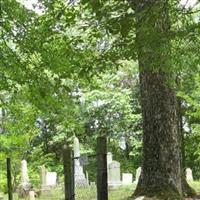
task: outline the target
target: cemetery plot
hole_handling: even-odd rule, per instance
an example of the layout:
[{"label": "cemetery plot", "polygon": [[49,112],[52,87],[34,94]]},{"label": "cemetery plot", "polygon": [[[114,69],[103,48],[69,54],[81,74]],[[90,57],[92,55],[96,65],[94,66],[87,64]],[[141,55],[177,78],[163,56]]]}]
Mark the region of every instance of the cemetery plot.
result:
[{"label": "cemetery plot", "polygon": [[96,168],[97,170],[96,161],[96,155],[90,156],[82,155],[81,157],[80,150],[79,142],[78,138],[75,137],[74,140],[74,157],[73,161],[74,167],[74,173],[75,199],[82,199],[86,198],[89,200],[95,200],[97,196],[96,179]]},{"label": "cemetery plot", "polygon": [[[47,165],[38,166],[38,174],[40,174],[39,184],[33,186],[32,180],[30,180],[28,166],[26,159],[21,161],[21,178],[18,186],[17,193],[13,194],[13,198],[11,199],[4,195],[0,200],[19,200],[23,199],[36,200],[61,200],[68,199],[68,194],[72,200],[80,200],[84,199],[89,200],[123,200],[129,197],[133,193],[133,189],[139,179],[141,171],[141,166],[136,171],[135,179],[129,172],[121,173],[120,162],[113,159],[112,153],[106,151],[106,139],[102,137],[98,138],[97,147],[97,151],[92,155],[81,155],[80,150],[80,146],[78,138],[74,136],[73,145],[73,152],[70,146],[63,149],[63,166],[64,172],[62,181],[58,183],[58,174],[54,171],[47,170]],[[191,177],[191,172],[188,168],[188,177]]]},{"label": "cemetery plot", "polygon": [[[77,176],[77,173],[73,174],[75,175],[75,199],[84,199],[85,197],[89,200],[96,200],[97,198],[97,194],[96,177],[96,157],[89,157],[88,160],[88,165],[81,166],[82,170],[84,167],[84,171],[78,171],[84,174]],[[88,170],[89,168],[90,170],[90,171]],[[80,169],[79,167],[78,169]],[[76,167],[75,168],[76,170]]]},{"label": "cemetery plot", "polygon": [[[48,194],[44,194],[36,197],[34,199],[29,197],[30,198],[19,198],[18,194],[16,193],[13,194],[13,200],[64,200],[64,196],[63,189],[53,188]],[[131,195],[133,191],[133,190],[132,186],[125,186],[127,187],[122,187],[117,190],[115,190],[109,191],[109,196],[108,200],[127,200]],[[96,200],[96,196],[93,194],[97,194],[93,191],[96,191],[94,187],[93,190],[90,186],[89,188],[77,188],[77,195],[75,199],[76,200]],[[9,200],[6,194],[3,199],[3,196],[2,199],[0,197],[0,200]],[[89,193],[92,192],[91,194]]]},{"label": "cemetery plot", "polygon": [[[134,186],[133,179],[133,175],[129,173],[121,173],[120,162],[113,160],[113,156],[111,152],[108,152],[107,155],[107,164],[108,182],[108,186],[109,190],[108,191],[108,197],[109,199],[122,200],[126,199],[132,195]],[[139,176],[139,175],[140,174],[136,175]]]},{"label": "cemetery plot", "polygon": [[[20,182],[18,186],[17,193],[14,193],[12,200],[23,200],[21,199],[30,200],[65,200],[64,183],[58,183],[57,179],[57,173],[48,171],[45,165],[39,166],[40,172],[40,183],[37,187],[37,189],[32,187],[32,184],[28,172],[28,165],[26,160],[21,160],[21,177]],[[80,200],[84,199],[89,200],[97,200],[97,173],[101,174],[97,165],[97,155],[81,155],[80,151],[78,138],[74,138],[74,153],[72,159],[72,175],[74,183],[74,193],[75,200]],[[138,167],[134,175],[127,172],[122,174],[120,167],[120,162],[113,160],[113,156],[111,152],[108,152],[106,157],[107,165],[107,173],[108,177],[107,182],[109,190],[108,191],[108,200],[123,200],[128,198],[132,193],[139,180],[140,175],[142,171],[142,167]],[[185,172],[187,181],[190,181],[190,183],[194,183],[193,180],[192,170],[188,167]],[[10,200],[7,195],[0,194],[0,200]]]}]

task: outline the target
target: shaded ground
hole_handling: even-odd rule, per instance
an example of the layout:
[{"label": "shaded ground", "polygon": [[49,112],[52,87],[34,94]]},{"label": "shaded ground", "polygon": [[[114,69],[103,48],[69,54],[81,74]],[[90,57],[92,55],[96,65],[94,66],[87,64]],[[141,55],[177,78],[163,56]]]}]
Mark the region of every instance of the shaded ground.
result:
[{"label": "shaded ground", "polygon": [[[129,196],[130,197],[134,190],[135,186],[136,185],[132,185],[130,186],[122,187],[117,190],[113,190],[109,191],[109,200],[127,200]],[[84,188],[80,189],[80,188],[76,190],[76,200],[96,200],[96,188],[92,187],[90,188]],[[51,190],[51,191],[44,195],[37,198],[35,199],[38,200],[60,200],[64,199],[63,193],[62,190]],[[198,195],[195,199],[198,200],[198,199],[200,200],[200,182],[196,181],[195,182],[191,182],[190,184],[196,191]],[[15,194],[13,200],[21,200],[23,199],[19,199],[17,195]],[[186,200],[194,200],[191,198],[186,198]],[[5,196],[3,200],[7,200],[7,196]]]},{"label": "shaded ground", "polygon": [[[125,186],[121,187],[117,190],[113,190],[109,191],[109,200],[127,200],[131,195],[132,194],[135,187],[136,186],[133,185],[129,186]],[[80,188],[76,190],[76,200],[96,200],[96,188],[94,187],[90,187],[92,188]],[[36,200],[62,200],[64,199],[64,195],[63,191],[59,189],[60,190],[52,190],[45,194],[40,196],[41,197],[36,198]],[[14,196],[13,200],[23,200],[19,198],[17,194],[14,194]],[[6,195],[3,200],[7,200],[8,199]]]},{"label": "shaded ground", "polygon": [[[185,198],[185,200],[200,200],[200,181],[195,181],[193,182],[189,182],[189,184],[194,190],[195,188],[195,190],[197,194],[197,196],[193,198]],[[142,197],[139,197],[135,200],[156,200],[155,196],[154,198],[150,198],[144,197],[146,198]],[[129,200],[132,200],[130,197]]]}]

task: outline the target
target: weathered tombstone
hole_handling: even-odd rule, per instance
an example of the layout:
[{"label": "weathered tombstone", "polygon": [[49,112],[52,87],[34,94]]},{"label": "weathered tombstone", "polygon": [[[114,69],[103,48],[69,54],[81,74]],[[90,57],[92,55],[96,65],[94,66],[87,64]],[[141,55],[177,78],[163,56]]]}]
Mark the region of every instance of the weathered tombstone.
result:
[{"label": "weathered tombstone", "polygon": [[47,172],[48,174],[47,168],[46,170],[45,165],[41,165],[43,166],[40,166],[40,194],[43,196],[49,196],[50,194],[51,187],[47,184],[48,183],[46,182],[50,180],[47,180]]},{"label": "weathered tombstone", "polygon": [[28,172],[27,164],[26,160],[22,160],[21,163],[21,185],[27,185],[25,184],[29,183],[29,179]]},{"label": "weathered tombstone", "polygon": [[122,184],[121,179],[120,164],[120,163],[116,161],[112,161],[108,166],[108,173],[109,171],[108,175],[109,173],[108,180],[108,185],[110,189],[115,189],[119,188]]},{"label": "weathered tombstone", "polygon": [[111,152],[108,152],[107,155],[107,165],[109,165],[112,161],[113,157]]},{"label": "weathered tombstone", "polygon": [[74,174],[75,182],[75,186],[84,186],[88,185],[88,182],[86,178],[84,173],[83,172],[83,168],[80,164],[80,159],[79,161],[80,155],[80,150],[79,141],[77,137],[74,137],[73,150],[74,148]]},{"label": "weathered tombstone", "polygon": [[57,184],[57,173],[55,172],[46,172],[46,185],[52,187],[56,186]]},{"label": "weathered tombstone", "polygon": [[45,167],[45,165],[41,165],[43,166],[40,166],[40,186],[42,190],[45,189],[46,189],[46,184],[47,186],[46,181],[46,175],[47,171]]},{"label": "weathered tombstone", "polygon": [[136,170],[136,177],[134,183],[137,184],[139,180],[141,173],[142,168],[140,167],[139,166]]},{"label": "weathered tombstone", "polygon": [[193,176],[191,168],[187,168],[186,171],[186,180],[189,181],[193,181]]},{"label": "weathered tombstone", "polygon": [[41,165],[43,166],[40,166],[40,192],[42,196],[47,196],[51,195],[51,190],[52,188],[57,186],[57,173],[55,172],[48,172],[48,171],[45,167],[45,165]]},{"label": "weathered tombstone", "polygon": [[28,195],[29,190],[31,189],[31,185],[29,181],[28,171],[27,164],[26,160],[22,160],[21,163],[21,181],[19,187],[19,196],[22,197],[27,197]]},{"label": "weathered tombstone", "polygon": [[113,156],[111,152],[108,152],[107,155],[107,171],[108,181],[110,178],[110,176],[108,168],[110,167],[108,167],[111,162],[112,164],[113,158]]},{"label": "weathered tombstone", "polygon": [[130,173],[123,173],[122,176],[122,184],[125,185],[129,185],[133,183],[133,175]]}]

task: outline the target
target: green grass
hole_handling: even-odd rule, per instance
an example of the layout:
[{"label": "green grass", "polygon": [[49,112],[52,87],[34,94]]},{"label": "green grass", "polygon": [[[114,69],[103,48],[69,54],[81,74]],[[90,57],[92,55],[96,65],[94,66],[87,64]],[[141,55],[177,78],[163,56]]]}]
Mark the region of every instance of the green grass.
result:
[{"label": "green grass", "polygon": [[131,186],[124,186],[116,190],[113,190],[109,191],[109,200],[127,200],[127,198],[131,196],[133,193],[135,186],[133,185],[129,185]]},{"label": "green grass", "polygon": [[189,185],[193,188],[194,188],[197,194],[199,195],[200,193],[200,181],[191,181],[193,182],[189,182]]},{"label": "green grass", "polygon": [[[129,186],[123,186],[118,189],[109,191],[109,200],[127,200],[129,196],[130,197],[134,190],[135,186],[136,185],[133,185]],[[96,189],[93,185],[93,187],[81,188],[77,188],[75,194],[76,192],[76,200],[96,200]],[[60,200],[64,199],[64,194],[62,190],[51,190],[45,194],[41,195],[38,199],[37,197],[36,200]],[[198,181],[188,183],[196,190],[196,191],[199,195],[200,193],[200,182]],[[14,194],[14,200],[23,200],[18,198],[17,194]],[[5,195],[4,200],[7,200],[7,196],[6,197]]]},{"label": "green grass", "polygon": [[[133,192],[133,187],[135,186],[131,185],[133,186],[123,186],[116,190],[110,190],[109,193],[109,200],[126,200]],[[76,192],[76,200],[96,200],[96,187],[88,187],[86,188],[77,188],[75,194]],[[64,193],[61,191],[63,190],[51,190],[46,193],[35,199],[38,200],[60,200],[64,199]],[[14,194],[14,200],[23,200],[19,198],[17,194]],[[4,200],[7,200],[7,196],[6,197],[5,195]]]}]

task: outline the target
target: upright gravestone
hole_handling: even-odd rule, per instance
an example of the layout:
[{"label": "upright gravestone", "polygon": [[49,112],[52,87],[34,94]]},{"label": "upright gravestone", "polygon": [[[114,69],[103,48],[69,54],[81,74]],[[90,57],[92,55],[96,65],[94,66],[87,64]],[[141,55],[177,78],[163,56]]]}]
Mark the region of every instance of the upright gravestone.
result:
[{"label": "upright gravestone", "polygon": [[107,176],[109,181],[110,177],[109,170],[108,171],[109,168],[109,164],[112,163],[113,159],[113,156],[111,152],[108,152],[107,155]]},{"label": "upright gravestone", "polygon": [[84,186],[88,185],[88,182],[86,178],[84,173],[83,172],[83,168],[80,164],[80,148],[79,141],[77,137],[74,137],[73,150],[74,148],[74,174],[75,182],[75,186]]},{"label": "upright gravestone", "polygon": [[19,195],[20,197],[24,197],[28,196],[28,193],[31,188],[31,185],[29,181],[28,171],[27,164],[26,160],[22,160],[21,163],[21,181],[19,187]]},{"label": "upright gravestone", "polygon": [[40,182],[41,192],[46,193],[46,191],[48,192],[51,188],[57,186],[57,173],[55,172],[48,172],[44,165],[43,164],[40,168]]},{"label": "upright gravestone", "polygon": [[193,181],[193,176],[191,168],[187,168],[186,171],[186,180],[189,181]]},{"label": "upright gravestone", "polygon": [[107,155],[107,165],[109,165],[113,160],[113,156],[111,152],[108,152]]},{"label": "upright gravestone", "polygon": [[29,180],[28,171],[27,164],[26,160],[22,160],[21,163],[21,185],[25,185],[29,184]]},{"label": "upright gravestone", "polygon": [[139,166],[136,170],[136,175],[134,183],[137,184],[139,180],[141,173],[142,168],[140,167]]},{"label": "upright gravestone", "polygon": [[123,185],[129,185],[133,183],[133,175],[130,173],[123,173],[122,176],[122,181]]},{"label": "upright gravestone", "polygon": [[116,161],[112,161],[108,166],[108,175],[109,173],[108,180],[108,185],[110,189],[116,189],[120,187],[122,185],[121,178],[120,163]]},{"label": "upright gravestone", "polygon": [[57,184],[57,173],[55,172],[47,172],[46,175],[46,185],[50,187],[55,187]]},{"label": "upright gravestone", "polygon": [[47,189],[46,188],[46,184],[47,186],[46,181],[46,175],[47,171],[45,167],[45,165],[41,165],[43,166],[40,166],[40,184],[41,190]]}]

